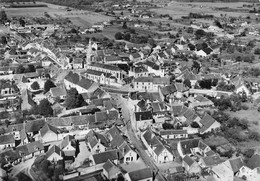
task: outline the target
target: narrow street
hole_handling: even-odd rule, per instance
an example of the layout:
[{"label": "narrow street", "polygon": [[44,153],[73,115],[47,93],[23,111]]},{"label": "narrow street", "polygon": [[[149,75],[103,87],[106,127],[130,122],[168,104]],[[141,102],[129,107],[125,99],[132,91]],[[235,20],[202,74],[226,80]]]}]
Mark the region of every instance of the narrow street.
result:
[{"label": "narrow street", "polygon": [[117,99],[118,107],[121,107],[122,114],[126,125],[129,138],[130,139],[137,150],[139,155],[143,160],[147,166],[148,166],[152,169],[154,173],[156,178],[160,181],[166,181],[165,177],[164,177],[148,154],[147,153],[145,150],[147,149],[145,148],[144,147],[142,142],[140,139],[133,130],[131,125],[134,117],[134,111],[130,108],[128,100],[118,95],[116,95],[115,97],[116,101]]}]

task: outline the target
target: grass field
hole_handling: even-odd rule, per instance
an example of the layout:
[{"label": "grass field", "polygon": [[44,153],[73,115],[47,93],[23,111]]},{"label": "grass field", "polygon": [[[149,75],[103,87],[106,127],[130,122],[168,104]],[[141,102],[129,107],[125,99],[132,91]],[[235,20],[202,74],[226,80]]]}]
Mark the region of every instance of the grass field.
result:
[{"label": "grass field", "polygon": [[96,23],[106,21],[108,21],[112,18],[107,16],[92,12],[84,10],[71,9],[73,10],[71,11],[67,11],[64,6],[60,6],[46,3],[40,3],[48,5],[48,7],[27,8],[6,8],[5,10],[7,14],[8,17],[40,17],[44,16],[44,13],[47,12],[50,16],[55,17],[68,18],[77,26],[83,27],[86,28]]},{"label": "grass field", "polygon": [[248,15],[247,13],[235,12],[215,11],[214,12],[214,8],[219,7],[225,7],[234,8],[238,8],[243,6],[243,4],[249,4],[247,3],[240,2],[236,3],[213,3],[205,2],[189,3],[185,3],[172,1],[172,2],[169,3],[168,6],[161,8],[153,9],[150,11],[161,14],[168,14],[174,18],[181,18],[181,16],[185,16],[189,14],[191,12],[196,13],[200,13],[211,14],[215,16],[220,16],[220,14],[226,14],[229,16],[237,16],[235,17],[241,16]]}]

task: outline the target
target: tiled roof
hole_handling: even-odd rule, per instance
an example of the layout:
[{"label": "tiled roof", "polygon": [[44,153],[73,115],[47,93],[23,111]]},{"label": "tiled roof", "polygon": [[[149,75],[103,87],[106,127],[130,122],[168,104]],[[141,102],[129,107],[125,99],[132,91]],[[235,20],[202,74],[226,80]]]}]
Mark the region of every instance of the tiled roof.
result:
[{"label": "tiled roof", "polygon": [[67,95],[67,91],[66,90],[63,86],[58,86],[60,87],[54,87],[50,89],[50,92],[53,97],[67,96],[65,95]]},{"label": "tiled roof", "polygon": [[219,155],[214,155],[212,156],[207,156],[202,158],[203,162],[204,160],[205,166],[211,166],[219,164],[225,161],[221,159]]},{"label": "tiled roof", "polygon": [[53,145],[46,153],[46,157],[48,158],[54,153],[56,153],[61,156],[61,151],[59,147],[55,145]]},{"label": "tiled roof", "polygon": [[86,78],[82,78],[78,83],[77,81],[77,85],[87,90],[88,90],[93,86],[91,85],[97,84],[95,82],[91,80]]},{"label": "tiled roof", "polygon": [[22,156],[24,156],[20,154],[28,155],[34,153],[38,151],[40,151],[44,150],[44,148],[43,144],[39,141],[35,141],[35,142],[28,143],[28,144],[16,147],[16,150],[15,151]]},{"label": "tiled roof", "polygon": [[202,124],[202,126],[200,129],[200,133],[201,131],[202,133],[212,126],[215,122],[217,122],[214,118],[207,114],[205,114],[201,120],[200,119],[200,123]]},{"label": "tiled roof", "polygon": [[247,165],[248,167],[252,169],[259,168],[260,166],[260,156],[257,152],[257,154],[255,154],[248,160]]},{"label": "tiled roof", "polygon": [[196,162],[190,157],[186,155],[183,159],[183,161],[189,165],[190,166],[194,163]]},{"label": "tiled roof", "polygon": [[66,75],[64,79],[66,79],[66,80],[75,84],[77,84],[79,82],[80,78],[79,74],[75,73],[74,74],[71,70],[69,73],[69,74]]},{"label": "tiled roof", "polygon": [[4,135],[0,136],[0,145],[10,144],[15,143],[14,135],[12,134],[7,134],[9,135]]},{"label": "tiled roof", "polygon": [[161,87],[161,91],[163,95],[168,95],[173,93],[176,92],[177,89],[176,89],[175,85],[171,84],[173,85],[164,86],[166,87]]},{"label": "tiled roof", "polygon": [[99,164],[106,163],[108,159],[109,160],[114,161],[114,160],[118,160],[121,158],[118,156],[118,152],[115,148],[114,150],[110,150],[103,152],[95,154],[92,155],[95,163],[97,165]]},{"label": "tiled roof", "polygon": [[42,137],[46,135],[44,134],[46,134],[50,131],[56,133],[54,134],[58,134],[58,129],[57,128],[46,123],[40,131],[40,134]]},{"label": "tiled roof", "polygon": [[153,178],[153,174],[151,169],[149,168],[142,168],[144,169],[139,169],[135,171],[129,172],[129,176],[132,181],[145,180],[151,178]]}]

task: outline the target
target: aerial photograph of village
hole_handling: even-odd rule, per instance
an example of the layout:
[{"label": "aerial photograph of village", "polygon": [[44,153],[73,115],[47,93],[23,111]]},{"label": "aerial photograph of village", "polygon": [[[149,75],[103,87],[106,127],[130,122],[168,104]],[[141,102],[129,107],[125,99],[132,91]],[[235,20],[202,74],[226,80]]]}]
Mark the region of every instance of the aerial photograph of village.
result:
[{"label": "aerial photograph of village", "polygon": [[260,0],[36,0],[0,0],[0,181],[230,181],[260,181]]}]

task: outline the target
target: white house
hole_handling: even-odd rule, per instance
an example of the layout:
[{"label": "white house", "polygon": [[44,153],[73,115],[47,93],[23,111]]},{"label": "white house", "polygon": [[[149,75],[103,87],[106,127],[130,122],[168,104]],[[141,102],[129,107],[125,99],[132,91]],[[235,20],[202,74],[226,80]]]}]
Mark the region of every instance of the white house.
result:
[{"label": "white house", "polygon": [[162,130],[158,133],[160,134],[162,138],[167,139],[175,139],[188,138],[188,134],[187,130],[175,130],[171,129],[169,130]]},{"label": "white house", "polygon": [[148,150],[148,151],[155,161],[155,162],[159,163],[163,163],[167,162],[172,161],[176,158],[175,157],[172,152],[171,148],[165,143],[149,129],[142,134],[141,135],[141,139],[144,144]]},{"label": "white house", "polygon": [[52,161],[56,162],[60,160],[63,160],[63,156],[62,158],[61,153],[62,153],[59,147],[55,145],[53,145],[46,153],[47,160],[51,161],[52,163]]}]

